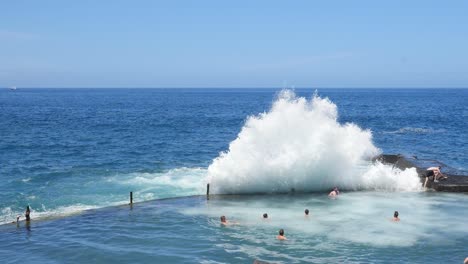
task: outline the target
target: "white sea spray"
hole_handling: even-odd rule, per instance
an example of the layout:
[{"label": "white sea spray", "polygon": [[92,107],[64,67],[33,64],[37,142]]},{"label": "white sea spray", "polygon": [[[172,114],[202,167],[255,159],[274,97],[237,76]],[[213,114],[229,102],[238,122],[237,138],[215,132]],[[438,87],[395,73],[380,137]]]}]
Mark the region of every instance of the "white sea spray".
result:
[{"label": "white sea spray", "polygon": [[269,111],[249,117],[235,140],[231,142],[227,151],[221,153],[208,168],[207,182],[211,183],[214,193],[225,193],[289,192],[292,188],[298,191],[321,191],[337,186],[348,190],[367,189],[406,190],[418,190],[420,184],[415,170],[400,171],[387,165],[370,163],[370,159],[382,152],[373,144],[371,131],[362,129],[354,123],[339,124],[337,106],[327,98],[322,98],[315,94],[310,100],[303,97],[298,97],[290,90],[283,90]]}]

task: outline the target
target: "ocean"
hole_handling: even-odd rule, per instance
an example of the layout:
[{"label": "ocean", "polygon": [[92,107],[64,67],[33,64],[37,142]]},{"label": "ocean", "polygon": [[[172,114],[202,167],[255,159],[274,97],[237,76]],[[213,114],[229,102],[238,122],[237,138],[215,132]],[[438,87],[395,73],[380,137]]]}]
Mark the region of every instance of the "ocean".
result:
[{"label": "ocean", "polygon": [[[423,190],[414,170],[400,171],[382,164],[372,164],[368,160],[379,153],[403,155],[416,158],[430,165],[442,165],[444,173],[468,175],[468,89],[96,89],[5,89],[0,91],[0,221],[0,262],[5,263],[77,263],[146,262],[169,263],[251,263],[256,259],[276,263],[394,263],[437,263],[444,262],[461,263],[468,254],[468,229],[465,222],[468,217],[468,195],[436,193]],[[32,224],[10,224],[28,205],[32,208]],[[235,195],[206,201],[202,196],[208,182],[212,193]],[[336,185],[343,191],[338,199],[328,199],[327,194]],[[224,227],[219,225],[220,214],[240,224]],[[282,242],[274,240],[279,228],[284,228],[289,240]],[[401,221],[396,223],[389,221],[396,209],[400,212]],[[130,190],[138,203],[131,208],[127,205]],[[264,212],[271,216],[268,222],[260,218]],[[304,218],[304,208],[311,210],[311,216]],[[287,194],[293,188],[298,194]]]}]

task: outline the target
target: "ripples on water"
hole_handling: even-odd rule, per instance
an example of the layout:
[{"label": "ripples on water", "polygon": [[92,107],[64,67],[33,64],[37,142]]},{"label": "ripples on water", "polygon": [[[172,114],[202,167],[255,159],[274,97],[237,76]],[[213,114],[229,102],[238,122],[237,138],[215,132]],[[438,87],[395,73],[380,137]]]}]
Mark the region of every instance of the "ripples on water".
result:
[{"label": "ripples on water", "polygon": [[[28,230],[22,222],[18,228],[13,224],[0,227],[0,243],[3,249],[0,260],[14,263],[27,260],[28,264],[61,261],[80,263],[84,262],[101,263],[127,262],[190,263],[251,263],[256,259],[280,263],[327,263],[338,262],[355,263],[370,262],[375,263],[400,262],[423,263],[462,262],[466,254],[467,237],[466,222],[468,215],[468,199],[467,195],[415,192],[403,193],[355,192],[343,194],[336,199],[330,199],[325,195],[294,195],[213,197],[208,202],[202,197],[172,199],[136,204],[132,208],[125,206],[85,212],[79,215],[66,218],[44,221],[33,221]],[[219,215],[226,215],[228,220],[238,222],[238,225],[220,226]],[[284,228],[288,241],[275,240],[279,228]],[[390,221],[395,210],[399,210],[401,221],[397,223]],[[303,211],[307,207],[310,211],[310,217],[305,217]],[[262,213],[268,213],[269,221],[262,220]]]},{"label": "ripples on water", "polygon": [[[32,262],[51,262],[65,259],[78,263],[91,259],[97,262],[113,262],[152,261],[157,255],[161,262],[211,262],[247,263],[255,258],[289,262],[365,262],[369,259],[390,263],[395,257],[402,262],[438,262],[443,259],[456,262],[464,258],[467,233],[460,225],[466,217],[466,195],[410,193],[349,193],[333,203],[327,199],[318,197],[292,199],[266,198],[236,201],[229,200],[213,201],[207,204],[197,199],[173,200],[146,204],[129,211],[125,208],[86,212],[81,215],[62,219],[56,218],[90,209],[126,203],[129,191],[134,191],[136,201],[204,193],[203,179],[211,162],[237,137],[247,117],[268,111],[278,90],[140,89],[57,89],[20,89],[14,92],[0,90],[0,188],[0,223],[10,222],[30,204],[35,218],[52,217],[52,221],[34,221],[30,229],[2,227],[0,255],[3,261],[20,262],[25,257]],[[429,160],[440,160],[450,172],[467,173],[467,113],[468,89],[434,90],[320,89],[319,94],[330,98],[338,107],[338,123],[352,122],[364,129],[372,130],[374,144],[385,153],[400,153]],[[295,214],[308,204],[320,214],[313,225],[306,225]],[[222,213],[238,220],[243,225],[220,229],[217,218]],[[272,238],[283,224],[292,240],[282,244]],[[404,220],[402,225],[393,225],[385,220],[393,211],[398,207]],[[257,220],[266,209],[272,217],[271,223],[265,224]],[[299,90],[296,95],[311,98],[313,89]]]}]

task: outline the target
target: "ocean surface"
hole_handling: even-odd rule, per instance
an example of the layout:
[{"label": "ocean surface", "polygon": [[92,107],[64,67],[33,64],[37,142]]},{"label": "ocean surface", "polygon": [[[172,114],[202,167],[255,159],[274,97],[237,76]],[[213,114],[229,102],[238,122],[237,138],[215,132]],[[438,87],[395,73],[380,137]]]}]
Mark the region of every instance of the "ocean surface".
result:
[{"label": "ocean surface", "polygon": [[[293,90],[269,89],[18,89],[14,91],[2,89],[0,96],[0,224],[0,259],[1,263],[79,263],[148,262],[169,263],[251,263],[256,259],[278,263],[408,263],[461,263],[468,254],[468,196],[464,194],[443,194],[423,190],[414,170],[399,171],[388,166],[369,162],[369,158],[380,153],[414,156],[427,165],[442,165],[445,173],[468,175],[468,89],[297,89]],[[204,194],[207,182],[211,184],[211,193],[244,195],[212,199],[208,202],[202,198],[186,196]],[[27,204],[32,208],[32,224],[10,224],[18,215],[23,214]],[[222,213],[240,224],[224,227],[219,226],[219,217]],[[344,190],[338,199],[329,199],[326,194],[335,185]],[[277,242],[275,238],[278,228],[284,228],[289,241]],[[389,220],[395,210],[399,210],[402,221],[395,223]],[[137,203],[131,209],[126,205],[131,190]],[[278,195],[292,189],[310,194]],[[261,219],[263,212],[272,216],[268,222]],[[307,207],[312,215],[305,219],[303,211]],[[184,197],[179,199],[151,200]]]}]

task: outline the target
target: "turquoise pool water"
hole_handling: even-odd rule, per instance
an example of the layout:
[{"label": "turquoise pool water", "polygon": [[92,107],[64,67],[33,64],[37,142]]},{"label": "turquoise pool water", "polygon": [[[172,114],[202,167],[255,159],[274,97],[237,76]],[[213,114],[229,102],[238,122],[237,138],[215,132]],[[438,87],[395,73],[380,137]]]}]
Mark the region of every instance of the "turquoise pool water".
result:
[{"label": "turquoise pool water", "polygon": [[[33,221],[28,227],[23,221],[18,226],[12,224],[0,226],[0,262],[5,263],[160,263],[252,263],[255,259],[277,263],[462,263],[467,254],[468,234],[466,223],[468,216],[468,196],[463,194],[416,192],[389,193],[383,192],[355,192],[343,194],[335,200],[321,194],[235,196],[212,197],[209,201],[200,196],[161,200],[88,211],[66,218]],[[288,241],[279,241],[275,238],[280,228],[284,228]],[[223,214],[236,225],[222,226],[219,219]],[[395,210],[399,210],[401,221],[396,223],[390,220]],[[303,211],[307,207],[310,211],[310,217],[305,217]],[[269,221],[262,220],[262,213],[268,213]]]}]

